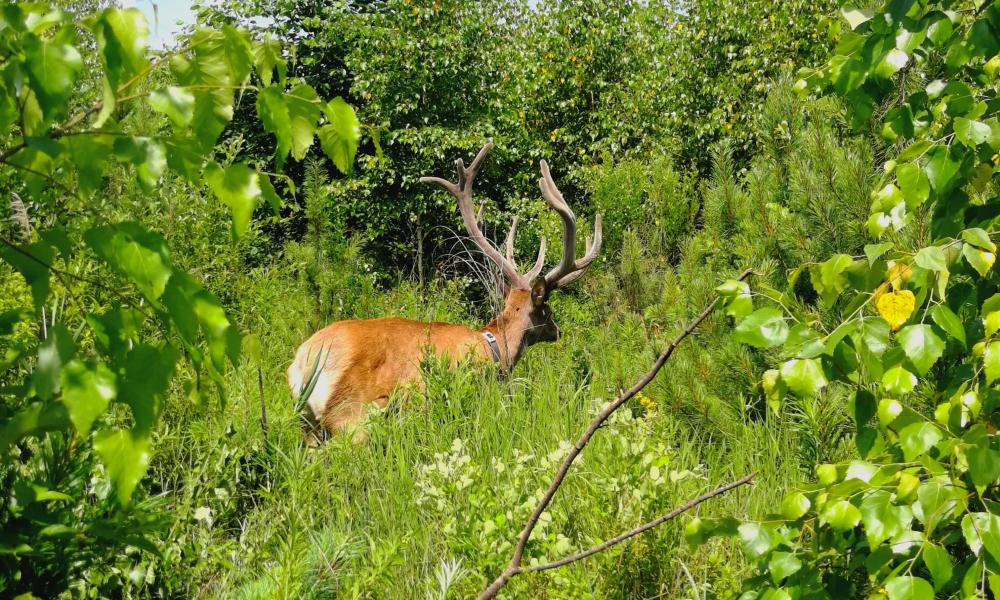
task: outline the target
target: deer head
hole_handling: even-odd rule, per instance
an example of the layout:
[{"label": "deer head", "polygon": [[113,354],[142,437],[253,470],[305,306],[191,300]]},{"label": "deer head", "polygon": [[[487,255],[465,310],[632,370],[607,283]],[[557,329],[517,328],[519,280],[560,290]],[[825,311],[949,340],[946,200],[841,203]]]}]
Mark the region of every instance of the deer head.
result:
[{"label": "deer head", "polygon": [[486,256],[499,267],[506,282],[506,294],[503,314],[497,319],[523,331],[523,338],[518,348],[538,342],[558,340],[559,331],[554,322],[547,301],[552,292],[577,280],[598,255],[602,240],[602,222],[599,213],[595,218],[593,238],[587,237],[584,257],[576,259],[576,217],[552,179],[546,160],[540,162],[541,174],[539,184],[543,197],[551,208],[561,217],[563,224],[562,254],[559,262],[545,276],[540,276],[545,261],[546,241],[542,238],[534,265],[527,272],[521,273],[518,269],[514,257],[514,243],[518,222],[516,216],[505,239],[503,254],[484,236],[478,225],[482,215],[473,209],[473,186],[476,175],[492,145],[488,142],[478,153],[468,168],[461,158],[456,161],[457,183],[436,177],[421,177],[420,182],[437,184],[457,199],[462,219],[471,239]]}]

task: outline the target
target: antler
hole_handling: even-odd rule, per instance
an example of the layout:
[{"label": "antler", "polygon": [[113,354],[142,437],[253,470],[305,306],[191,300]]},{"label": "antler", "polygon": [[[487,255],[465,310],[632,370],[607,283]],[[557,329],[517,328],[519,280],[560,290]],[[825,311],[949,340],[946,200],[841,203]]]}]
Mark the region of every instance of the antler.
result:
[{"label": "antler", "polygon": [[578,279],[598,255],[602,241],[602,221],[599,213],[595,218],[593,239],[587,236],[585,254],[580,260],[575,259],[576,249],[576,217],[553,181],[546,160],[540,162],[542,176],[538,182],[543,196],[549,205],[563,219],[563,247],[560,262],[545,275],[546,288],[549,293]]},{"label": "antler", "polygon": [[528,290],[532,281],[540,272],[544,263],[545,239],[541,240],[539,253],[534,266],[524,276],[518,272],[513,256],[513,246],[517,225],[517,217],[514,218],[512,225],[504,244],[506,255],[502,255],[482,233],[478,224],[482,218],[483,206],[477,214],[474,210],[472,196],[474,179],[486,155],[492,147],[492,143],[486,143],[467,169],[462,158],[455,161],[458,181],[454,183],[438,177],[421,177],[420,182],[436,184],[452,194],[457,200],[464,224],[472,240],[486,256],[499,266],[504,276],[512,286]]}]

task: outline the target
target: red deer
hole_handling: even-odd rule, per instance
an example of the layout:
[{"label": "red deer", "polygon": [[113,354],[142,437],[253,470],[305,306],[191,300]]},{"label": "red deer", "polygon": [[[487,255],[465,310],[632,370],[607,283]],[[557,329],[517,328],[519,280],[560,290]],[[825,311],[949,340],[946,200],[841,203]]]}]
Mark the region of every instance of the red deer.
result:
[{"label": "red deer", "polygon": [[300,346],[286,376],[293,393],[300,396],[309,385],[313,385],[306,401],[318,425],[326,432],[333,433],[357,424],[363,419],[371,402],[383,408],[396,387],[421,382],[420,362],[425,348],[455,364],[469,356],[478,361],[495,363],[504,373],[512,370],[526,348],[532,344],[558,340],[559,332],[546,301],[552,292],[578,279],[598,255],[602,242],[600,214],[595,219],[593,240],[587,237],[584,257],[576,259],[576,218],[553,181],[547,163],[542,159],[539,184],[543,197],[563,222],[562,259],[547,273],[540,278],[545,256],[545,239],[541,240],[538,256],[532,268],[523,274],[518,271],[512,254],[517,223],[515,219],[505,241],[504,255],[481,233],[473,204],[473,182],[492,144],[488,143],[482,148],[468,168],[461,159],[456,161],[458,181],[454,183],[438,177],[423,177],[420,182],[437,184],[457,199],[464,224],[472,240],[487,257],[499,267],[507,283],[504,305],[499,315],[480,331],[463,325],[435,322],[423,322],[394,317],[336,322],[317,332]]}]

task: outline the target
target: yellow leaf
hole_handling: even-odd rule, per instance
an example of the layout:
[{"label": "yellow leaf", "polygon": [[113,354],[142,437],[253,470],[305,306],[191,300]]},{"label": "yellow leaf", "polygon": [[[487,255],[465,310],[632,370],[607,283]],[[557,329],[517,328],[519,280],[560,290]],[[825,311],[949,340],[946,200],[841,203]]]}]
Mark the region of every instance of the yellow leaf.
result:
[{"label": "yellow leaf", "polygon": [[902,263],[890,261],[886,279],[886,281],[879,285],[874,294],[874,301],[877,305],[882,296],[891,290],[898,291],[902,289],[912,276],[912,270],[909,265]]},{"label": "yellow leaf", "polygon": [[910,266],[904,263],[895,262],[890,264],[887,276],[887,282],[891,285],[894,290],[900,290],[912,276],[912,270]]},{"label": "yellow leaf", "polygon": [[902,290],[883,294],[876,300],[876,307],[880,315],[889,323],[892,330],[896,331],[907,321],[914,311],[915,305],[915,296],[910,290]]}]

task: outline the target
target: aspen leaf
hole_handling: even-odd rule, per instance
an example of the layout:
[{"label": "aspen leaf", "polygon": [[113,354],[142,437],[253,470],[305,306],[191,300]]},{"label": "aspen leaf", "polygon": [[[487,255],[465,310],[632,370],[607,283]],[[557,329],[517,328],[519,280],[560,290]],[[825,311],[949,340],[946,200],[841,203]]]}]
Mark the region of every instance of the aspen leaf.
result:
[{"label": "aspen leaf", "polygon": [[902,290],[883,294],[877,299],[876,307],[880,315],[889,323],[892,330],[895,331],[902,327],[912,314],[915,308],[915,296],[910,290]]}]

